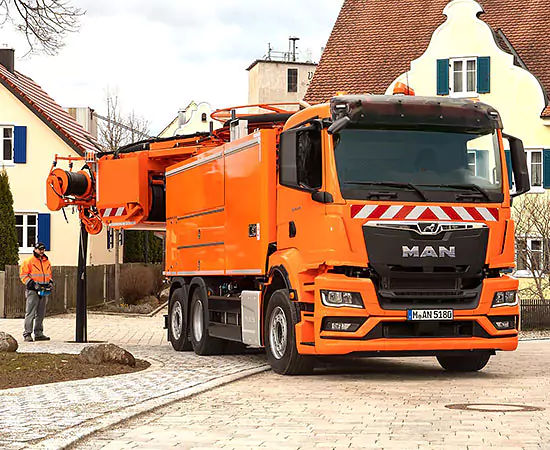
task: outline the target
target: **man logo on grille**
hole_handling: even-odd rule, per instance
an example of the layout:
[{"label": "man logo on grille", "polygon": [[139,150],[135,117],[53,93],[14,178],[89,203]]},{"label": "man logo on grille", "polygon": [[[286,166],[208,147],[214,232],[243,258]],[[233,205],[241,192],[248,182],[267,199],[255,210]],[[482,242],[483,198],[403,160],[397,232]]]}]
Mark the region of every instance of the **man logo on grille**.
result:
[{"label": "man logo on grille", "polygon": [[455,246],[446,247],[442,246],[435,248],[432,246],[428,246],[424,247],[421,251],[419,246],[414,246],[410,248],[407,246],[402,246],[402,258],[446,258],[456,258],[456,251]]}]

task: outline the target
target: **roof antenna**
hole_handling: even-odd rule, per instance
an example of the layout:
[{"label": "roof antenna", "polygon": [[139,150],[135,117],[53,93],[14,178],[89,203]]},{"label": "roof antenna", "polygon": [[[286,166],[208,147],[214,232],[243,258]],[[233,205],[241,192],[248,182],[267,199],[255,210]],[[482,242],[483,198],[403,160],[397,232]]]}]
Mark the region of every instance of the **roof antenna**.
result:
[{"label": "roof antenna", "polygon": [[296,62],[296,41],[300,39],[301,38],[291,36],[289,39],[290,48],[289,50],[290,54],[291,62]]}]

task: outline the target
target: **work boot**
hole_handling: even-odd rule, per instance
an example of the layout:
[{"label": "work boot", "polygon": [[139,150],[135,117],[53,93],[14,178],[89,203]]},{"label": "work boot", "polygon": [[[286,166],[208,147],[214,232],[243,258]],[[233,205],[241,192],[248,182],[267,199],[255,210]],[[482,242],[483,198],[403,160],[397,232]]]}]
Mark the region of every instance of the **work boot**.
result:
[{"label": "work boot", "polygon": [[50,337],[44,335],[38,336],[35,335],[35,341],[49,341],[50,339]]},{"label": "work boot", "polygon": [[24,336],[24,341],[27,342],[33,342],[33,339],[31,335],[26,335],[28,336]]}]

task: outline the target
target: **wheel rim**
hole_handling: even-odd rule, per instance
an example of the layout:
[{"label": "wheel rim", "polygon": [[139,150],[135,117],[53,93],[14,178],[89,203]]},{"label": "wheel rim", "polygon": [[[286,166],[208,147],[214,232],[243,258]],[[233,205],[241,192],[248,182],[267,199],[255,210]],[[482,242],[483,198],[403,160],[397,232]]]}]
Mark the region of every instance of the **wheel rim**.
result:
[{"label": "wheel rim", "polygon": [[270,350],[274,357],[278,360],[282,359],[286,351],[288,339],[287,336],[287,322],[285,313],[281,307],[275,307],[271,316],[269,329],[270,331]]},{"label": "wheel rim", "polygon": [[179,340],[182,334],[183,326],[183,312],[180,301],[176,301],[172,306],[171,317],[171,322],[172,334],[175,340]]},{"label": "wheel rim", "polygon": [[202,301],[198,300],[194,305],[193,314],[193,334],[196,340],[199,341],[201,340],[203,333],[204,323],[203,318],[204,318]]}]

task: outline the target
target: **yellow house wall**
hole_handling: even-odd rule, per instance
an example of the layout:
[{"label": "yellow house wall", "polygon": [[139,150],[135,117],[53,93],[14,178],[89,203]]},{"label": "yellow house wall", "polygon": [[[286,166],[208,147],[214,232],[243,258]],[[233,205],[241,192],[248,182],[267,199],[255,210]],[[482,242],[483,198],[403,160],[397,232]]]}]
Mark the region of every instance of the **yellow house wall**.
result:
[{"label": "yellow house wall", "polygon": [[[51,213],[51,250],[47,252],[53,265],[62,266],[66,265],[77,266],[78,256],[79,225],[78,214],[67,210],[68,224],[64,219],[62,211],[54,212],[49,211],[45,203],[46,199],[45,189],[47,176],[51,167],[55,154],[77,156],[77,154],[41,120],[29,109],[4,87],[0,85],[0,125],[27,126],[27,163],[8,165],[6,167],[14,200],[14,209],[16,213]],[[90,237],[89,244],[92,249],[94,263],[114,261],[107,251],[105,241],[98,242],[100,238]],[[20,262],[31,254],[20,254]]]},{"label": "yellow house wall", "polygon": [[506,132],[522,139],[526,149],[550,148],[550,127],[545,126],[540,116],[545,105],[542,87],[536,78],[529,72],[513,64],[513,56],[501,50],[497,45],[490,27],[476,16],[483,10],[475,0],[454,0],[446,6],[443,12],[448,18],[434,33],[427,49],[421,57],[411,62],[410,71],[399,76],[387,90],[388,95],[392,93],[395,82],[400,81],[406,83],[415,90],[416,95],[437,96],[437,78],[436,61],[440,59],[485,56],[491,57],[491,93],[476,96],[479,100],[495,107],[501,115]]}]

